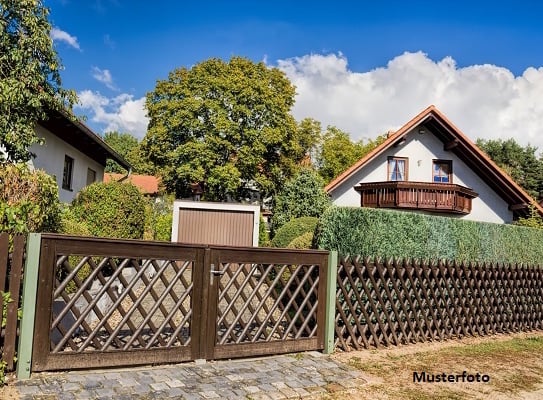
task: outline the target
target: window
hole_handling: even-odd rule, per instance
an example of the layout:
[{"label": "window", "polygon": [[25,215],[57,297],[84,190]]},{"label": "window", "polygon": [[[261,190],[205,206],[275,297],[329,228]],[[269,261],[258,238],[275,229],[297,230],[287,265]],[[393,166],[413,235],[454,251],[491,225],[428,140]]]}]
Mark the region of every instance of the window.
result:
[{"label": "window", "polygon": [[433,182],[440,183],[452,183],[452,161],[448,160],[433,160]]},{"label": "window", "polygon": [[95,182],[96,180],[96,171],[93,170],[89,168],[87,170],[87,179],[86,184],[89,185]]},{"label": "window", "polygon": [[388,181],[407,181],[408,164],[408,158],[388,157]]},{"label": "window", "polygon": [[66,155],[65,154],[63,175],[62,188],[68,190],[72,190],[72,183],[73,173],[74,159]]}]

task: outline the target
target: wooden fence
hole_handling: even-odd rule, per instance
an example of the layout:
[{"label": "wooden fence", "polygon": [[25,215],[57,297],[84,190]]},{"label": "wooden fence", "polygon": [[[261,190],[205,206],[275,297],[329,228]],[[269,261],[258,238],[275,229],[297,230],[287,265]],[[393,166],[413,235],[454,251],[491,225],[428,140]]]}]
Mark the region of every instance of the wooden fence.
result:
[{"label": "wooden fence", "polygon": [[543,269],[537,266],[442,262],[430,264],[413,261],[383,262],[357,258],[345,258],[338,263],[335,331],[336,337],[335,341],[336,347],[344,350],[368,348],[462,337],[470,335],[482,335],[523,331],[543,328]]},{"label": "wooden fence", "polygon": [[7,363],[7,371],[14,370],[16,346],[18,331],[18,312],[20,305],[20,294],[22,275],[25,253],[25,236],[21,235],[17,235],[13,237],[13,245],[10,249],[9,234],[0,232],[0,294],[9,293],[9,301],[6,306],[5,301],[0,301],[0,314],[2,317],[2,322],[0,325],[0,349],[2,360]]}]

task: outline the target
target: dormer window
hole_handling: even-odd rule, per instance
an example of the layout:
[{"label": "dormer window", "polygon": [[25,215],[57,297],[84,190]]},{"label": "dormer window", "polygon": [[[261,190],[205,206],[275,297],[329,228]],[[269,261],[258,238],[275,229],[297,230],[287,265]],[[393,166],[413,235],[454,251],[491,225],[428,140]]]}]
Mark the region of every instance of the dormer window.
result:
[{"label": "dormer window", "polygon": [[407,181],[408,163],[408,158],[396,157],[388,157],[388,181]]},{"label": "dormer window", "polygon": [[452,160],[433,160],[433,177],[432,181],[436,183],[452,183]]}]

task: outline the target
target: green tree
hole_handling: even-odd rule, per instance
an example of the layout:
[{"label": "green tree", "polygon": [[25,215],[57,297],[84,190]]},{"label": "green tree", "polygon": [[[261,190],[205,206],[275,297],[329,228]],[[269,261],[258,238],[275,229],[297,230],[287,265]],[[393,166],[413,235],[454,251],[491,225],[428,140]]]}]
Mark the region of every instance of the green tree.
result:
[{"label": "green tree", "polygon": [[534,228],[543,229],[543,218],[536,209],[534,205],[530,205],[529,210],[529,216],[525,217],[521,217],[513,223],[516,225],[530,227]]},{"label": "green tree", "polygon": [[49,11],[40,0],[0,0],[0,144],[6,153],[0,156],[2,162],[26,162],[32,157],[28,147],[39,141],[34,129],[37,121],[47,119],[47,110],[64,110],[71,107],[75,101],[75,92],[62,89],[60,74],[62,67],[50,36],[51,26],[48,19]]},{"label": "green tree", "polygon": [[304,163],[304,166],[313,165],[317,158],[319,149],[322,142],[322,130],[320,122],[312,118],[306,118],[298,123],[297,136],[297,143],[299,147],[298,151],[301,153],[304,152],[308,161]]},{"label": "green tree", "polygon": [[[141,144],[135,137],[128,133],[121,133],[115,131],[111,132],[107,132],[104,136],[104,141],[126,160],[132,165],[132,172],[152,175],[156,173],[155,169],[142,149]],[[127,171],[113,160],[108,159],[105,172],[124,173]]]},{"label": "green tree", "polygon": [[296,171],[308,152],[297,139],[297,125],[290,112],[294,102],[295,88],[281,71],[276,68],[269,68],[263,63],[254,63],[246,58],[232,57],[228,63],[218,59],[209,59],[190,68],[179,68],[170,73],[168,79],[158,81],[154,91],[148,93],[146,104],[150,120],[147,134],[142,143],[144,151],[155,165],[159,168],[166,188],[180,197],[190,194],[190,183],[200,183],[204,189],[204,198],[208,200],[224,200],[230,197],[239,199],[246,186],[255,186],[264,197],[274,193],[281,184]]},{"label": "green tree", "polygon": [[319,217],[330,204],[330,200],[327,194],[323,189],[324,183],[323,179],[313,170],[309,169],[304,169],[295,176],[286,182],[284,186],[275,198],[272,221],[272,232],[274,233],[292,219],[300,217]]},{"label": "green tree", "polygon": [[[110,132],[106,132],[104,136],[104,141],[120,155],[128,161],[129,161],[130,155],[137,149],[138,145],[138,141],[135,137],[128,133],[121,133],[114,131]],[[124,173],[126,170],[113,160],[108,159],[106,165],[105,172]]]},{"label": "green tree", "polygon": [[494,140],[490,140],[478,139],[476,143],[484,152],[534,198],[538,198],[541,191],[543,191],[543,160],[536,156],[537,147],[528,145],[524,147],[519,144],[512,138],[505,140],[500,139]]},{"label": "green tree", "polygon": [[386,137],[385,135],[378,136],[375,140],[370,140],[364,144],[362,140],[354,143],[350,138],[349,134],[333,126],[328,126],[326,131],[323,136],[321,148],[317,158],[318,162],[318,169],[319,173],[327,184],[341,173],[384,141]]}]

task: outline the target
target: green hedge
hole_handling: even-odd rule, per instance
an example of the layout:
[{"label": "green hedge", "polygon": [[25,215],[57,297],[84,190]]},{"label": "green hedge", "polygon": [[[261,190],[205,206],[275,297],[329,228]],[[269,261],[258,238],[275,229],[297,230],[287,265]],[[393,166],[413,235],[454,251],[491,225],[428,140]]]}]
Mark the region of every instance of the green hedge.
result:
[{"label": "green hedge", "polygon": [[285,224],[278,230],[271,242],[272,247],[279,247],[284,248],[288,246],[294,239],[308,232],[314,232],[319,219],[315,217],[302,217],[293,219]]},{"label": "green hedge", "polygon": [[543,230],[512,225],[477,222],[454,218],[424,215],[416,213],[366,208],[342,207],[332,207],[326,211],[320,219],[316,232],[316,242],[319,248],[338,251],[342,255],[354,255],[386,257],[437,259],[536,264],[543,265]]},{"label": "green hedge", "polygon": [[145,221],[145,200],[139,189],[130,183],[108,182],[109,183],[98,182],[83,188],[71,204],[71,211],[75,219],[84,223],[87,227],[91,235],[101,237],[139,239],[143,237]]},{"label": "green hedge", "polygon": [[307,232],[295,238],[288,244],[287,248],[296,249],[311,249],[314,237],[314,232]]}]

